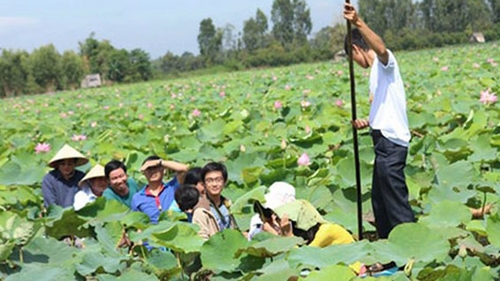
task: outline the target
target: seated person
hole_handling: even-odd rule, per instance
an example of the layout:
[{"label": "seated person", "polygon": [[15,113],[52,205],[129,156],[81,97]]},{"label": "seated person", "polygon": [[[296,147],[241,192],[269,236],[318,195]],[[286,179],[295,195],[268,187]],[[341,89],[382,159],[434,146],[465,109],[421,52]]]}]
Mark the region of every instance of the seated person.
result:
[{"label": "seated person", "polygon": [[[295,200],[295,188],[291,185],[285,182],[274,182],[269,188],[265,196],[265,202],[264,207],[269,209],[273,209],[287,203],[291,202]],[[251,219],[248,237],[249,242],[257,233],[262,232],[263,222],[258,214],[255,214]]]},{"label": "seated person", "polygon": [[227,169],[222,163],[212,162],[205,165],[202,170],[202,178],[205,189],[205,197],[209,202],[208,206],[200,206],[194,210],[192,221],[200,227],[199,236],[206,240],[216,233],[225,229],[232,228],[232,229],[237,228],[234,218],[230,213],[230,208],[231,202],[221,195],[227,181]]},{"label": "seated person", "polygon": [[[183,173],[187,172],[188,166],[184,164],[173,161],[166,161],[157,156],[151,156],[146,158],[140,170],[143,172],[148,182],[148,184],[133,196],[132,203],[132,210],[142,212],[146,214],[150,217],[150,221],[154,224],[158,223],[159,217],[161,212],[169,210],[180,211],[178,208],[174,198],[175,191],[179,188],[179,178],[183,178]],[[163,178],[165,174],[165,169],[168,169],[177,172],[176,176],[166,183],[163,182]]]},{"label": "seated person", "polygon": [[78,151],[67,144],[63,146],[49,162],[48,165],[54,169],[45,175],[42,181],[42,193],[45,207],[54,204],[63,207],[73,206],[75,194],[79,191],[78,184],[81,179],[86,175],[82,172],[74,168],[88,163],[88,159]]},{"label": "seated person", "polygon": [[98,164],[92,168],[79,183],[81,190],[76,193],[74,199],[74,203],[73,205],[75,210],[78,210],[82,208],[87,204],[95,201],[99,197],[101,197],[104,191],[107,187],[107,181],[105,177],[104,167]]},{"label": "seated person", "polygon": [[105,172],[105,176],[108,182],[109,186],[103,193],[103,197],[104,197],[108,200],[116,200],[120,202],[130,208],[132,200],[133,195],[137,192],[138,186],[134,179],[128,177],[127,173],[127,169],[123,162],[116,160],[112,160],[106,164],[104,168]]},{"label": "seated person", "polygon": [[198,190],[201,196],[205,194],[205,188],[203,184],[203,180],[201,178],[202,167],[194,167],[189,169],[185,176],[184,180],[184,184],[191,185],[195,186]]}]

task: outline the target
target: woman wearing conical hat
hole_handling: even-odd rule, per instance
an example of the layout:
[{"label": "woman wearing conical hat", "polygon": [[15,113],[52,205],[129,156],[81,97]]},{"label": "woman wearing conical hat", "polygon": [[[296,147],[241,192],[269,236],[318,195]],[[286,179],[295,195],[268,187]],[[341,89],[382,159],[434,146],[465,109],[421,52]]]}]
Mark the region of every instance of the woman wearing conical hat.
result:
[{"label": "woman wearing conical hat", "polygon": [[67,144],[63,146],[49,162],[48,165],[54,169],[44,176],[42,183],[42,192],[45,208],[53,204],[63,207],[73,206],[74,196],[79,190],[78,185],[79,181],[86,175],[82,172],[75,169],[75,167],[88,163],[88,159],[82,154]]},{"label": "woman wearing conical hat", "polygon": [[107,187],[107,181],[105,175],[104,167],[98,164],[91,169],[79,183],[80,190],[75,195],[73,205],[76,211],[84,207],[85,205],[94,201],[99,197],[101,197],[104,191]]}]

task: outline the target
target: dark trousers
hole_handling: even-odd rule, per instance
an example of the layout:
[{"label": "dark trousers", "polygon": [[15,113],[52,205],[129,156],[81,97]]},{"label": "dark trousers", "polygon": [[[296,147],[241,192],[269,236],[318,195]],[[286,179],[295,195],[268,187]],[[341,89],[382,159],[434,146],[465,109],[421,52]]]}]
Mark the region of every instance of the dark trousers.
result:
[{"label": "dark trousers", "polygon": [[415,218],[408,201],[408,189],[405,180],[404,168],[406,164],[407,148],[393,143],[383,136],[379,130],[373,130],[371,133],[374,145],[375,156],[375,160],[372,183],[372,206],[374,213],[377,231],[380,238],[387,238],[391,230],[397,225],[406,222],[414,222]]}]

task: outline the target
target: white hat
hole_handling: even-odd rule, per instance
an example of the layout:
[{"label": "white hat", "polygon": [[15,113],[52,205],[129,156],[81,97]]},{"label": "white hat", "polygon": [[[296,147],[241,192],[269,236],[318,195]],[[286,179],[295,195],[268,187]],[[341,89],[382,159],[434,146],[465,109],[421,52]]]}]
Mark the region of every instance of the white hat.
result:
[{"label": "white hat", "polygon": [[85,176],[78,184],[81,188],[85,181],[86,181],[93,178],[105,177],[105,174],[104,167],[98,164],[96,164]]},{"label": "white hat", "polygon": [[274,182],[269,188],[268,192],[264,196],[266,201],[263,207],[269,208],[274,210],[276,208],[286,203],[291,202],[295,200],[295,188],[288,183],[284,182]]},{"label": "white hat", "polygon": [[56,163],[61,160],[68,159],[77,159],[76,166],[80,166],[85,164],[88,163],[88,159],[82,154],[72,147],[66,144],[56,153],[56,155],[49,161],[48,165],[53,168],[57,168],[57,167]]}]

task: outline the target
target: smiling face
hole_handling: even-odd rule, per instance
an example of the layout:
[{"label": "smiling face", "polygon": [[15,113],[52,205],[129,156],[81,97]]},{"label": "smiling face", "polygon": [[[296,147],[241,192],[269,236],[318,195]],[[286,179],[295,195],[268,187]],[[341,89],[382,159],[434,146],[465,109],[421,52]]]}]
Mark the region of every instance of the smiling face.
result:
[{"label": "smiling face", "polygon": [[119,168],[114,170],[109,173],[109,183],[111,187],[115,192],[121,196],[126,196],[129,192],[127,181],[128,178],[126,173],[125,172],[122,168]]},{"label": "smiling face", "polygon": [[159,166],[156,166],[150,167],[143,171],[146,178],[148,181],[148,183],[161,182],[163,178],[165,170],[163,166],[157,165]]},{"label": "smiling face", "polygon": [[225,183],[223,175],[221,171],[210,171],[205,175],[204,182],[206,188],[206,192],[212,197],[220,197],[222,191],[225,185]]},{"label": "smiling face", "polygon": [[92,193],[99,197],[103,196],[102,195],[102,194],[107,187],[107,181],[105,177],[99,177],[89,180],[91,181],[90,183],[92,191]]}]

